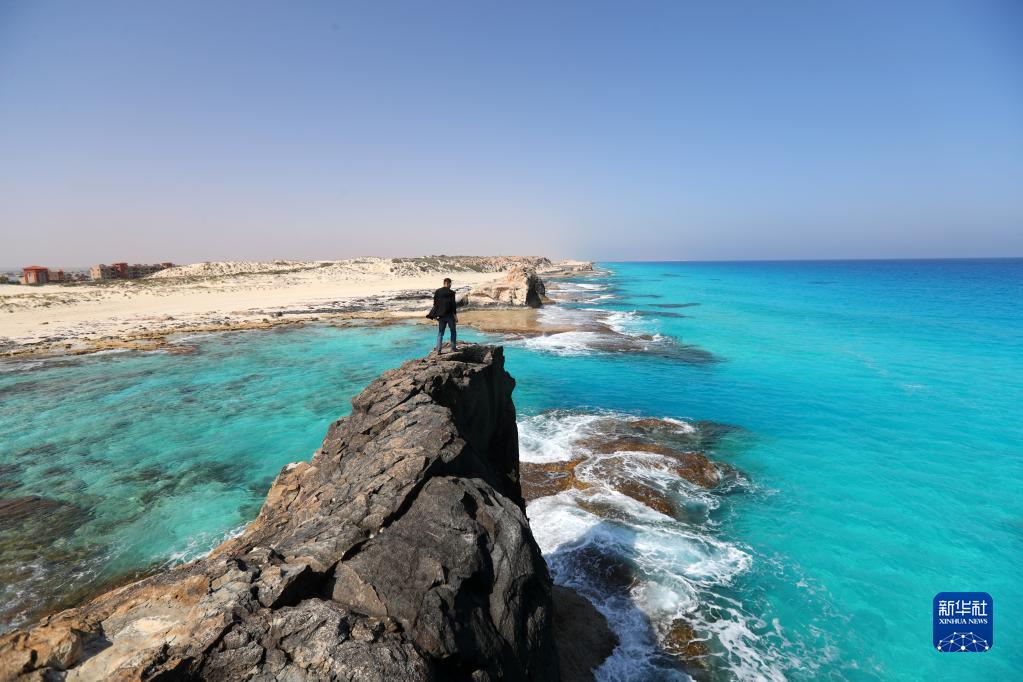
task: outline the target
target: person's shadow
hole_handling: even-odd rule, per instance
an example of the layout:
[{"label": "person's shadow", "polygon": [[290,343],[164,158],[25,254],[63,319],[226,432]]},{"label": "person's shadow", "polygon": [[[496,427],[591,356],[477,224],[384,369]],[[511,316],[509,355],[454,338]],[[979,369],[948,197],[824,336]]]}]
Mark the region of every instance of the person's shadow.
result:
[{"label": "person's shadow", "polygon": [[637,605],[631,595],[631,589],[637,581],[635,530],[622,523],[604,520],[577,539],[562,545],[546,557],[555,584],[570,587],[590,601],[608,620],[608,624],[619,638],[618,646],[600,669],[604,679],[623,680],[711,680],[720,677],[706,667],[705,657],[687,660],[664,649],[659,640],[659,635],[647,616]]}]

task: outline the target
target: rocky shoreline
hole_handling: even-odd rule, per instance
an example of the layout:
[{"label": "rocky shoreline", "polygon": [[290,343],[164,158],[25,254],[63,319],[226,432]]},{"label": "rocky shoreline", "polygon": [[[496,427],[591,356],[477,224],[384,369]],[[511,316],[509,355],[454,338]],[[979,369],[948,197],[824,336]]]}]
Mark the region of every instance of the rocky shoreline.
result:
[{"label": "rocky shoreline", "polygon": [[468,346],[458,353],[413,360],[381,376],[352,401],[352,414],[334,423],[312,461],[287,465],[274,483],[259,515],[240,536],[224,543],[204,559],[138,581],[0,638],[0,679],[135,680],[166,679],[412,680],[585,679],[616,645],[606,623],[586,600],[554,587],[526,518],[520,480],[513,388],[500,347]]}]

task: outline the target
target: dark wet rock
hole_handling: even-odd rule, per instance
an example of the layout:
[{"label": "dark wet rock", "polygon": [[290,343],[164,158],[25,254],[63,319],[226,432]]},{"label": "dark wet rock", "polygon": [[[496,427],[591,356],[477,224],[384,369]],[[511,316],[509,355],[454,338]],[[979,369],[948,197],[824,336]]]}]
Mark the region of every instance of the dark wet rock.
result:
[{"label": "dark wet rock", "polygon": [[680,661],[691,676],[698,681],[710,679],[707,668],[707,657],[710,651],[705,640],[701,639],[690,624],[685,619],[675,619],[661,639],[662,646],[665,652],[674,656]]},{"label": "dark wet rock", "polygon": [[722,479],[722,474],[719,468],[702,453],[698,452],[676,452],[669,455],[676,460],[678,464],[674,469],[679,477],[705,488],[712,488],[720,483]]},{"label": "dark wet rock", "polygon": [[[110,591],[79,607],[47,617],[35,625],[0,637],[0,679],[61,677],[67,669],[80,679],[475,680],[559,679],[550,576],[527,524],[520,485],[512,378],[504,371],[501,348],[469,345],[461,352],[412,361],[380,377],[352,401],[352,414],[334,423],[312,461],[286,466],[275,481],[260,512],[241,536],[224,543],[205,558]],[[39,500],[8,503],[8,517],[26,517]],[[624,580],[611,563],[593,565],[613,584]]]},{"label": "dark wet rock", "polygon": [[595,679],[593,672],[613,651],[618,644],[618,638],[611,630],[605,617],[586,599],[570,588],[556,585],[553,589],[554,617],[554,630],[557,647],[562,682],[588,682]]},{"label": "dark wet rock", "polygon": [[594,543],[587,543],[578,548],[567,551],[559,559],[562,563],[562,571],[582,579],[586,585],[602,594],[626,594],[636,581],[635,571],[632,566],[625,558],[608,548]]},{"label": "dark wet rock", "polygon": [[647,432],[662,432],[675,433],[681,429],[678,424],[667,420],[652,418],[639,418],[632,419],[627,422],[628,427],[632,429]]},{"label": "dark wet rock", "polygon": [[[637,472],[630,465],[630,458],[626,455],[621,456],[601,457],[587,466],[595,477],[614,490],[656,511],[680,520],[685,520],[688,515],[673,492],[670,484],[658,483]],[[581,506],[605,518],[619,518],[619,514],[613,512],[609,514],[601,513],[597,508],[607,505],[598,500],[590,500],[591,504]]]},{"label": "dark wet rock", "polygon": [[652,418],[639,418],[626,420],[616,419],[601,420],[595,426],[598,435],[604,438],[619,437],[640,438],[681,450],[702,451],[714,449],[722,438],[739,431],[739,427],[705,420],[700,420],[684,426],[672,420]]},{"label": "dark wet rock", "polygon": [[603,519],[623,521],[628,521],[631,516],[620,507],[604,497],[581,497],[575,502],[580,508]]},{"label": "dark wet rock", "polygon": [[[581,445],[596,453],[644,452],[663,455],[675,461],[671,468],[678,476],[701,487],[712,488],[721,481],[721,472],[702,452],[680,450],[654,442],[631,437],[600,438],[596,437],[581,441]],[[601,461],[610,464],[615,458],[610,458]]]},{"label": "dark wet rock", "polygon": [[637,479],[631,478],[620,478],[614,482],[614,488],[619,492],[665,515],[672,516],[676,515],[676,509],[669,496],[662,491]]},{"label": "dark wet rock", "polygon": [[521,462],[521,484],[523,496],[527,501],[555,494],[572,488],[581,489],[589,488],[589,484],[578,480],[575,474],[575,468],[583,460],[581,458],[568,461],[545,463]]}]

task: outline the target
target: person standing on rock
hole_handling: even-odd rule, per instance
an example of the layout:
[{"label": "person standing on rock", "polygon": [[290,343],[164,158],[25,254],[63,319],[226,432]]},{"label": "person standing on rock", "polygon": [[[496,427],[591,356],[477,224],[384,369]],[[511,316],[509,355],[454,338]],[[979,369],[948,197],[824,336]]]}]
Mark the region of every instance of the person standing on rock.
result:
[{"label": "person standing on rock", "polygon": [[443,281],[443,286],[434,292],[433,307],[426,317],[438,320],[438,336],[435,350],[438,354],[442,352],[442,346],[445,327],[450,327],[450,339],[452,351],[457,351],[457,334],[456,330],[457,320],[455,291],[451,288],[452,280],[446,277]]}]

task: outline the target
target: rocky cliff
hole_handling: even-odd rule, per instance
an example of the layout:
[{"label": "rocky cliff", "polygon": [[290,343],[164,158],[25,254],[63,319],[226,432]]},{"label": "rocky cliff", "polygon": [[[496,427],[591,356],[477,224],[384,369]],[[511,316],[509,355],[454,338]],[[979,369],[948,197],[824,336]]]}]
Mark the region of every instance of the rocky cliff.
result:
[{"label": "rocky cliff", "polygon": [[[137,680],[176,679],[241,680],[559,680],[556,619],[578,630],[579,622],[596,621],[603,633],[586,646],[600,652],[562,652],[562,658],[584,676],[615,644],[597,612],[555,617],[549,573],[528,526],[520,485],[512,377],[505,371],[501,348],[470,345],[458,353],[411,361],[381,376],[352,401],[351,415],[334,423],[311,462],[288,465],[278,476],[257,519],[245,531],[201,560],[109,592],[80,607],[49,616],[33,627],[0,638],[0,679]],[[567,597],[564,609],[587,609]]]},{"label": "rocky cliff", "polygon": [[501,305],[524,306],[538,308],[549,301],[544,283],[534,268],[517,266],[508,270],[503,280],[474,287],[468,294],[467,303],[474,305]]}]

